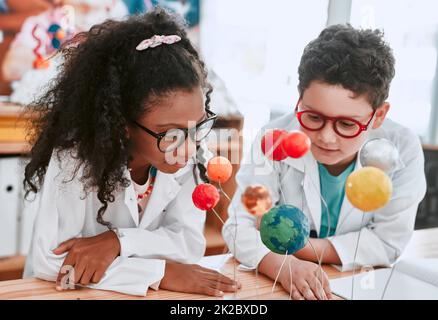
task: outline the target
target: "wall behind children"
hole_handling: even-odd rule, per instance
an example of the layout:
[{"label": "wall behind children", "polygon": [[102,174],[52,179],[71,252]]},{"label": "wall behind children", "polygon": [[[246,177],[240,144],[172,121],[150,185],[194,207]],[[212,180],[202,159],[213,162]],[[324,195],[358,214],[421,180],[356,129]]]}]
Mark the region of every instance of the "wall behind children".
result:
[{"label": "wall behind children", "polygon": [[245,128],[258,129],[268,120],[290,111],[297,98],[297,69],[304,46],[317,35],[326,25],[349,22],[356,27],[384,29],[386,39],[393,49],[396,60],[396,75],[392,84],[389,97],[392,107],[389,116],[408,127],[418,134],[424,143],[438,143],[438,83],[436,79],[437,69],[438,23],[438,1],[434,0],[320,0],[316,1],[262,0],[203,0],[201,6],[201,48],[207,64],[214,69],[224,81],[238,102],[239,107],[245,118]]}]

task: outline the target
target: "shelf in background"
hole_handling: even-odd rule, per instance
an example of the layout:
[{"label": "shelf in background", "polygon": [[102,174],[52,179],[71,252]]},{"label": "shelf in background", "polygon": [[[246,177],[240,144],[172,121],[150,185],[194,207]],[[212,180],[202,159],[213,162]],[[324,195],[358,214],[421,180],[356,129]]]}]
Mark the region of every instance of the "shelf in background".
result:
[{"label": "shelf in background", "polygon": [[0,258],[0,281],[18,279],[22,278],[25,262],[25,257],[20,255],[9,257],[4,258]]},{"label": "shelf in background", "polygon": [[30,113],[26,113],[25,107],[10,103],[0,102],[0,155],[22,154],[26,154],[30,151],[30,147],[26,140],[26,128],[29,118],[33,117]]}]

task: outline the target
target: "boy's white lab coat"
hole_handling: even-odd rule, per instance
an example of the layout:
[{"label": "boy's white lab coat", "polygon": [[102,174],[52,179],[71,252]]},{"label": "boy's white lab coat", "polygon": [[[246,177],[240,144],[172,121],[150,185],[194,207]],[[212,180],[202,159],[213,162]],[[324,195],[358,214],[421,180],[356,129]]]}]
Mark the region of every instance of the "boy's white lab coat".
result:
[{"label": "boy's white lab coat", "polygon": [[[365,213],[353,207],[345,196],[343,202],[335,235],[329,239],[340,257],[343,271],[353,269],[355,251],[360,229],[361,233],[355,266],[387,266],[394,262],[400,255],[412,235],[418,204],[425,195],[426,187],[424,168],[424,157],[418,137],[407,129],[386,118],[381,128],[369,131],[369,138],[378,137],[386,138],[396,145],[404,166],[392,174],[393,192],[390,202],[384,207],[374,212]],[[309,219],[311,228],[319,234],[321,219],[321,206],[319,173],[317,163],[310,152],[300,159],[288,158],[280,162],[268,161],[261,151],[260,144],[260,132],[253,145],[250,155],[243,159],[240,170],[237,175],[237,190],[229,207],[229,218],[224,225],[222,233],[229,247],[240,262],[250,267],[255,267],[270,250],[261,242],[259,232],[255,227],[255,217],[246,212],[241,202],[241,195],[247,186],[257,184],[267,187],[275,204],[287,203],[302,209]],[[263,133],[266,129],[279,128],[288,130],[299,129],[299,124],[294,114],[288,114],[272,122],[262,129]],[[355,169],[361,167],[358,160]],[[232,238],[237,234],[236,241]]]},{"label": "boy's white lab coat", "polygon": [[[164,272],[166,259],[183,263],[196,263],[205,253],[205,239],[203,233],[205,218],[205,213],[194,206],[191,199],[191,195],[195,187],[195,183],[192,171],[194,165],[188,165],[174,174],[158,172],[153,190],[141,222],[139,220],[135,191],[132,184],[116,192],[114,202],[109,204],[103,218],[118,228],[120,236],[121,253],[109,267],[100,282],[88,286],[96,289],[111,290],[134,295],[145,295],[149,287],[157,289]],[[96,221],[97,212],[101,205],[96,192],[91,192],[84,198],[83,184],[80,180],[82,167],[72,181],[72,173],[76,164],[74,159],[66,152],[62,152],[60,162],[54,152],[49,164],[42,188],[37,194],[35,201],[30,204],[37,212],[30,252],[26,262],[25,277],[33,276],[54,282],[67,254],[59,256],[51,252],[62,242],[73,238],[94,236],[109,230]],[[125,176],[130,179],[129,170],[125,169]]]}]

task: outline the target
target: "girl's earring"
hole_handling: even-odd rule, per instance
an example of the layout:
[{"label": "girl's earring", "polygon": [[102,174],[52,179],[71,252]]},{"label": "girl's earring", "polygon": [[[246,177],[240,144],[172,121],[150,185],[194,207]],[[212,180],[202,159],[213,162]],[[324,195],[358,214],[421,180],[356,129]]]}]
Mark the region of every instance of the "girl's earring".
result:
[{"label": "girl's earring", "polygon": [[130,168],[129,165],[130,161],[128,159],[127,168],[130,173],[132,170],[131,166]]}]

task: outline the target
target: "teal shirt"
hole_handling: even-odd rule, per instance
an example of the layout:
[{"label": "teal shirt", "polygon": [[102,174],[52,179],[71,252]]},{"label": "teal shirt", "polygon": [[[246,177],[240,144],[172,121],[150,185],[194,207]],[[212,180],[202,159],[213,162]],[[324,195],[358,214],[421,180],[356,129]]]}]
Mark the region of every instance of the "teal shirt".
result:
[{"label": "teal shirt", "polygon": [[[318,167],[320,179],[320,187],[322,198],[326,201],[327,207],[321,199],[321,224],[319,238],[325,238],[329,236],[333,236],[335,233],[345,192],[345,183],[348,176],[354,169],[356,161],[353,161],[340,175],[334,176],[329,173],[325,166],[318,162]],[[330,220],[330,233],[328,236],[328,222]],[[330,214],[330,219],[328,219],[329,212]]]}]

